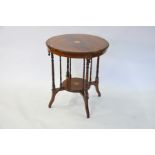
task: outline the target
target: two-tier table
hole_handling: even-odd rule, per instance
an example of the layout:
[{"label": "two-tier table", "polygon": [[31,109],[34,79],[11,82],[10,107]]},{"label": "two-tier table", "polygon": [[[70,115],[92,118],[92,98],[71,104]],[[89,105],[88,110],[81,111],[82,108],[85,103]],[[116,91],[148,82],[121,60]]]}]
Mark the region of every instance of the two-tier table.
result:
[{"label": "two-tier table", "polygon": [[[99,90],[99,60],[101,55],[104,54],[109,46],[109,43],[104,39],[96,36],[84,34],[66,34],[64,35],[54,36],[46,41],[46,44],[48,48],[48,55],[51,56],[52,74],[52,92],[51,99],[49,103],[49,107],[50,109],[54,101],[56,94],[60,91],[66,90],[67,91],[71,92],[80,93],[82,96],[84,100],[86,113],[88,119],[90,117],[88,103],[89,96],[88,91],[91,85],[94,85],[96,89],[98,96],[102,96]],[[81,77],[74,77],[71,73],[71,68],[72,64],[71,60],[74,58],[82,60],[83,64],[82,68],[77,68],[83,70]],[[58,77],[55,77],[55,65],[57,65],[54,61],[54,55],[60,56],[59,57],[59,71],[60,75]],[[63,82],[62,80],[62,57],[66,58],[66,78]],[[92,80],[92,70],[93,58],[95,58],[96,56],[96,71],[95,80]],[[55,82],[56,78],[60,78],[60,83],[59,87],[56,87]]]}]

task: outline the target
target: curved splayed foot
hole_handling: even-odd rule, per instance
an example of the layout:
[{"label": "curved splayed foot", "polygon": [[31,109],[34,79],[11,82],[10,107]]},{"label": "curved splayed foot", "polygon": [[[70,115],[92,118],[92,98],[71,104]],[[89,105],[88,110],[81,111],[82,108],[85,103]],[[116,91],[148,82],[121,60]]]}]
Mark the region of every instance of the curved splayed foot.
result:
[{"label": "curved splayed foot", "polygon": [[99,84],[100,83],[96,82],[95,87],[97,93],[100,98],[101,94],[99,90]]},{"label": "curved splayed foot", "polygon": [[52,91],[52,96],[48,106],[50,109],[54,101],[55,97],[58,92],[62,90],[63,89],[57,88],[53,90]]},{"label": "curved splayed foot", "polygon": [[86,94],[81,92],[80,93],[82,96],[84,100],[86,113],[88,119],[90,116],[88,103],[88,98]]}]

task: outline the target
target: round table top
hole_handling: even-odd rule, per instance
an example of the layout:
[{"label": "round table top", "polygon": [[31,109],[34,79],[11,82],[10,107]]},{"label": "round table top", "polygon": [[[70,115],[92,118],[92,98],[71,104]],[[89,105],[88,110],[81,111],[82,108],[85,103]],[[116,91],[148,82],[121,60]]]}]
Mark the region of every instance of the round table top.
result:
[{"label": "round table top", "polygon": [[104,39],[97,36],[90,35],[86,34],[65,34],[63,35],[55,36],[51,38],[46,41],[46,44],[48,48],[49,53],[52,53],[61,56],[73,58],[90,58],[99,56],[105,53],[106,49],[109,47],[109,43]]}]

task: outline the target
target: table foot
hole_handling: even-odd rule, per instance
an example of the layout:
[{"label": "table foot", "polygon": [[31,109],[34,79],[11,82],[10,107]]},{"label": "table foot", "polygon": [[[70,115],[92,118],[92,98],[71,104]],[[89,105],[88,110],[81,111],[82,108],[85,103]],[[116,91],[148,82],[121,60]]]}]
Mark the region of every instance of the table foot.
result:
[{"label": "table foot", "polygon": [[99,83],[97,82],[96,81],[95,86],[96,90],[99,97],[101,96],[101,94],[99,90]]},{"label": "table foot", "polygon": [[59,91],[63,91],[62,90],[61,88],[56,88],[52,90],[52,96],[48,106],[50,109],[54,101],[56,95]]},{"label": "table foot", "polygon": [[88,103],[88,98],[85,93],[80,92],[80,93],[82,96],[84,100],[86,113],[87,118],[90,118],[89,108]]},{"label": "table foot", "polygon": [[97,81],[92,81],[91,83],[90,81],[90,86],[93,85],[94,85],[97,93],[100,98],[101,96],[101,94],[99,90],[99,82]]}]

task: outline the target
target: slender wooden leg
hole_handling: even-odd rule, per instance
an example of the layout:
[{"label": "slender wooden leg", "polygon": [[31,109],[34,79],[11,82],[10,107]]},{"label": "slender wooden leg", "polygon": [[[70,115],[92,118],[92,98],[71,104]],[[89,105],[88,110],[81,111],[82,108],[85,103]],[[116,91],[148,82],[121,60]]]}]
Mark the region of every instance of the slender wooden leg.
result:
[{"label": "slender wooden leg", "polygon": [[86,113],[88,119],[90,117],[88,103],[88,74],[89,64],[89,60],[87,60],[86,71],[86,76],[85,73],[85,59],[83,59],[83,89],[80,93],[82,96],[84,100]]},{"label": "slender wooden leg", "polygon": [[69,68],[69,58],[67,58],[67,67],[66,78],[69,78],[70,77]]},{"label": "slender wooden leg", "polygon": [[88,83],[88,76],[89,68],[89,64],[90,60],[88,59],[87,58],[86,71],[86,87],[84,95],[85,107],[86,112],[87,116],[88,119],[90,116],[89,112],[88,99],[89,98],[88,95],[89,84]]},{"label": "slender wooden leg", "polygon": [[69,77],[70,79],[72,75],[71,74],[71,58],[69,58]]},{"label": "slender wooden leg", "polygon": [[96,91],[98,95],[98,97],[101,97],[101,94],[99,90],[99,82],[97,81],[96,80],[95,85]]},{"label": "slender wooden leg", "polygon": [[61,88],[57,88],[53,90],[52,91],[52,96],[48,106],[50,109],[54,101],[55,97],[58,92],[62,90]]},{"label": "slender wooden leg", "polygon": [[62,86],[62,67],[61,60],[61,56],[59,57],[60,59],[59,58],[60,62],[60,88],[55,88],[55,82],[54,67],[54,56],[55,55],[51,54],[51,58],[52,70],[52,88],[53,86],[52,90],[52,94],[51,99],[48,106],[50,109],[54,101],[56,94],[60,91],[64,90]]},{"label": "slender wooden leg", "polygon": [[55,85],[55,81],[54,68],[54,56],[51,52],[51,58],[52,72],[52,88],[53,86],[52,91],[52,96],[48,106],[49,106],[50,109],[51,107],[51,106],[54,100],[56,93]]},{"label": "slender wooden leg", "polygon": [[62,88],[62,68],[61,57],[60,55],[59,60],[60,66],[59,64],[60,68],[60,88]]},{"label": "slender wooden leg", "polygon": [[92,59],[90,59],[90,71],[89,82],[93,81],[92,80]]},{"label": "slender wooden leg", "polygon": [[85,59],[83,59],[83,95],[85,91]]},{"label": "slender wooden leg", "polygon": [[81,91],[80,93],[84,100],[86,113],[88,119],[90,117],[88,103],[88,98],[86,96],[85,92],[83,92]]},{"label": "slender wooden leg", "polygon": [[101,94],[99,90],[99,75],[98,77],[99,71],[99,56],[97,59],[96,73],[95,83],[94,84],[99,97],[101,96]]},{"label": "slender wooden leg", "polygon": [[54,64],[54,56],[55,55],[51,54],[51,58],[52,72],[52,86],[54,90],[55,88],[55,77]]}]

